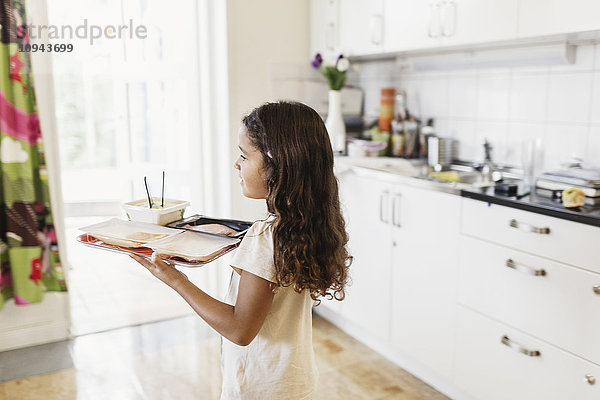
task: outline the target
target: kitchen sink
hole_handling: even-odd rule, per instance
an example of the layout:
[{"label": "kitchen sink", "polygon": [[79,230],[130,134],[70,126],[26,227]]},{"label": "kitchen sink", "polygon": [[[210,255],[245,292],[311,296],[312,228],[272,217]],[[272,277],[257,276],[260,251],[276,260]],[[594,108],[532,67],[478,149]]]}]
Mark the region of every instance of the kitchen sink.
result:
[{"label": "kitchen sink", "polygon": [[[373,158],[364,160],[358,165],[353,165],[360,170],[372,170],[384,172],[408,178],[415,178],[424,185],[437,190],[453,193],[458,193],[461,189],[465,189],[494,186],[495,182],[489,175],[481,172],[478,164],[463,162],[458,162],[451,165],[443,171],[437,173],[422,160],[407,160],[401,159],[389,160]],[[494,179],[507,178],[519,178],[513,170],[504,166],[500,166],[494,173]]]},{"label": "kitchen sink", "polygon": [[416,178],[423,179],[459,187],[481,187],[492,186],[496,183],[488,178],[483,174],[477,171],[469,172],[455,171],[451,177],[445,176],[446,177],[438,176],[431,176],[428,174],[422,174],[415,176]]}]

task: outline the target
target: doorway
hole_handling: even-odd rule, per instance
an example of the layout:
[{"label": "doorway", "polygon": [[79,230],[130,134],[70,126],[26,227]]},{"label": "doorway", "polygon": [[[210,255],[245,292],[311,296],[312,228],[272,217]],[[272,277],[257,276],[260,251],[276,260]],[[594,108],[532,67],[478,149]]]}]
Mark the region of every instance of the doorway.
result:
[{"label": "doorway", "polygon": [[[197,81],[197,37],[191,33],[196,32],[197,2],[190,0],[179,1],[176,8],[170,3],[158,0],[92,0],[77,2],[66,0],[48,0],[48,25],[70,28],[76,32],[77,27],[132,25],[145,27],[147,38],[125,36],[119,39],[103,37],[97,39],[72,37],[73,53],[54,53],[52,57],[54,92],[67,243],[66,251],[73,334],[78,335],[179,316],[191,313],[189,306],[172,290],[152,276],[142,267],[124,255],[85,247],[76,241],[80,227],[112,218],[126,218],[119,205],[125,202],[145,197],[144,176],[149,180],[151,193],[160,193],[162,170],[166,173],[165,198],[190,200],[196,210],[202,210],[201,183],[201,167],[196,154],[200,152],[198,105],[200,93],[194,89]],[[211,284],[214,268],[185,271],[191,279]]]}]

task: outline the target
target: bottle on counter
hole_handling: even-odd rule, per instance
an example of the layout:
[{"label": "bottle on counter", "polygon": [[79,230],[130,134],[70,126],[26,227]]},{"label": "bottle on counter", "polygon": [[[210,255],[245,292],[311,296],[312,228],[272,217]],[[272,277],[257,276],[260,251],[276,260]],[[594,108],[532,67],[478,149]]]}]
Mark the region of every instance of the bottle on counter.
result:
[{"label": "bottle on counter", "polygon": [[419,151],[420,158],[428,158],[428,138],[435,135],[434,122],[434,118],[429,118],[425,126],[420,129],[420,153]]},{"label": "bottle on counter", "polygon": [[406,142],[405,149],[405,158],[413,158],[418,155],[419,139],[419,125],[417,119],[407,111],[407,119],[405,122],[405,138]]},{"label": "bottle on counter", "polygon": [[405,94],[402,90],[396,95],[395,108],[395,115],[394,119],[391,123],[391,155],[400,157],[404,156],[405,142],[405,127],[406,117]]},{"label": "bottle on counter", "polygon": [[381,88],[381,100],[379,120],[379,127],[380,131],[385,132],[390,132],[391,126],[391,122],[394,117],[394,104],[396,92],[396,88]]}]

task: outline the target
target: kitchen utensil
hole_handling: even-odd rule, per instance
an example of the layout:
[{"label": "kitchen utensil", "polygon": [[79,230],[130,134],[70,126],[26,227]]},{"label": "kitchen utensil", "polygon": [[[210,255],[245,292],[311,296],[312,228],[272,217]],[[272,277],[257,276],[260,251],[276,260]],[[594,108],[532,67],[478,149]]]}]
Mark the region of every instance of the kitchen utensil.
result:
[{"label": "kitchen utensil", "polygon": [[144,176],[144,183],[147,195],[149,208],[152,208],[153,203],[152,202],[149,190],[147,180],[147,178],[148,177]]}]

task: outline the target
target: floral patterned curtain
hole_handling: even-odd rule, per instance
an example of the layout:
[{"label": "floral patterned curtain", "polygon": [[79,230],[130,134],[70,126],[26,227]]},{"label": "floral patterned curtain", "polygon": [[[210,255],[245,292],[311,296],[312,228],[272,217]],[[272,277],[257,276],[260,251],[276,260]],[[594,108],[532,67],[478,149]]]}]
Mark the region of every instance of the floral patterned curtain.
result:
[{"label": "floral patterned curtain", "polygon": [[29,54],[19,51],[19,47],[30,42],[26,32],[25,0],[0,0],[0,18],[1,32],[0,55],[0,262],[1,269],[0,282],[0,309],[8,298],[14,298],[15,304],[22,305],[41,302],[45,291],[67,291],[59,255],[51,211],[43,144],[37,110],[31,71],[31,60]]}]

